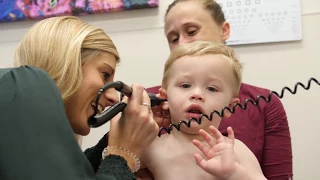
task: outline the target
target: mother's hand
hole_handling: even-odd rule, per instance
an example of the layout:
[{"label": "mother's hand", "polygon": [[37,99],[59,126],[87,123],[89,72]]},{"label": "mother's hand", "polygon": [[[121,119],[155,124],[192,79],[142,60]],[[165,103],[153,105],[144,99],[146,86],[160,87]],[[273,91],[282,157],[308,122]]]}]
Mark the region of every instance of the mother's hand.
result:
[{"label": "mother's hand", "polygon": [[[148,107],[150,103],[150,99],[147,93],[142,86],[138,85],[133,85],[132,88],[133,89],[132,94],[130,98],[124,97],[123,101],[127,103],[126,109],[125,109],[120,118],[115,118],[111,120],[109,136],[109,146],[116,146],[124,148],[128,150],[139,158],[142,150],[150,145],[156,137],[159,131],[159,128],[153,117],[153,115],[150,106]],[[128,162],[129,167],[133,170],[134,162],[126,154],[116,153],[123,156]]]}]

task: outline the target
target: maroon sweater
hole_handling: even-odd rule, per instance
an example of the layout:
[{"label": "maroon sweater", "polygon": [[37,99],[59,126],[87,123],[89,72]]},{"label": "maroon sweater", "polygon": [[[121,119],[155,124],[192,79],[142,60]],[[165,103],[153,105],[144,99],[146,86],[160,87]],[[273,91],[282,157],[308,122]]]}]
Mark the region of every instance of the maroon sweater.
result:
[{"label": "maroon sweater", "polygon": [[[243,110],[239,107],[236,108],[236,112],[230,117],[223,120],[218,128],[224,135],[228,135],[226,130],[228,126],[232,127],[235,133],[235,137],[244,143],[254,153],[260,164],[264,174],[268,180],[286,180],[293,176],[292,167],[292,155],[291,138],[286,113],[281,102],[277,96],[273,95],[271,102],[267,103],[261,98],[257,107],[249,103],[247,109]],[[243,104],[247,98],[256,99],[258,95],[263,95],[267,98],[270,90],[265,89],[242,83],[239,94],[241,104]],[[160,86],[147,88],[147,91],[153,93],[159,93]]]}]

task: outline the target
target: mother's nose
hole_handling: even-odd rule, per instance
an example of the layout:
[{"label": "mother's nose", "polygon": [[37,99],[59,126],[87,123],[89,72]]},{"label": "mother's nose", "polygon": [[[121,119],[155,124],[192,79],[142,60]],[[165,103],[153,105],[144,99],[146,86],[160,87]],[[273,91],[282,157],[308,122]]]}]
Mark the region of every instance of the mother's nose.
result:
[{"label": "mother's nose", "polygon": [[181,45],[193,42],[194,41],[191,37],[185,36],[181,36],[179,40],[178,45]]}]

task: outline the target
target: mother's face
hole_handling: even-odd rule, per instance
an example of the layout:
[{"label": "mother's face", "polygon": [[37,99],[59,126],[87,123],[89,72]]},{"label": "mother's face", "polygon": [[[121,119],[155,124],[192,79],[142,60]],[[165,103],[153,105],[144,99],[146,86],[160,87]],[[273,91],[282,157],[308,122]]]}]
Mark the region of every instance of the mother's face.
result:
[{"label": "mother's face", "polygon": [[169,46],[171,51],[177,46],[185,43],[189,43],[198,40],[210,41],[223,43],[229,38],[230,34],[230,25],[226,22],[221,25],[218,25],[213,18],[208,10],[204,9],[200,3],[196,1],[187,1],[178,3],[170,10],[166,17],[165,24],[165,32]]},{"label": "mother's face", "polygon": [[[97,94],[101,87],[105,84],[113,81],[116,68],[116,58],[111,54],[105,52],[101,52],[97,57],[90,59],[86,61],[82,68],[83,77],[81,84],[79,88],[68,104],[65,105],[68,118],[70,122],[73,129],[74,133],[82,135],[88,135],[90,131],[87,121],[90,116],[94,114],[94,107],[96,106],[95,102]],[[113,89],[108,89],[104,94],[99,100],[98,109],[101,111],[106,107],[113,105],[115,102],[120,101],[117,92]]]}]

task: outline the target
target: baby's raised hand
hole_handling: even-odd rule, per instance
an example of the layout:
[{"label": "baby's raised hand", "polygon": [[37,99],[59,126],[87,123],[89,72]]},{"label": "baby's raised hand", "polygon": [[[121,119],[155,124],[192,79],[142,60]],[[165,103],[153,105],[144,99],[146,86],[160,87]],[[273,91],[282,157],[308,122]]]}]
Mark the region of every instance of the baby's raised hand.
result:
[{"label": "baby's raised hand", "polygon": [[223,179],[227,179],[232,176],[235,172],[238,164],[235,157],[234,150],[234,133],[231,127],[228,127],[227,131],[228,133],[228,137],[224,137],[214,126],[209,126],[209,130],[212,135],[205,131],[201,129],[199,132],[200,134],[207,143],[198,141],[199,140],[193,140],[193,144],[201,150],[208,160],[203,159],[201,155],[196,153],[195,155],[196,163],[203,169],[207,172],[219,178]]}]

